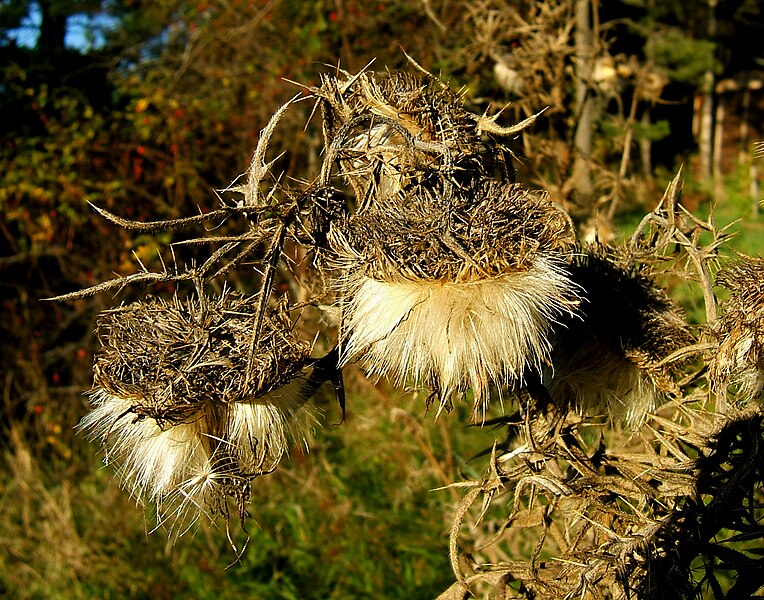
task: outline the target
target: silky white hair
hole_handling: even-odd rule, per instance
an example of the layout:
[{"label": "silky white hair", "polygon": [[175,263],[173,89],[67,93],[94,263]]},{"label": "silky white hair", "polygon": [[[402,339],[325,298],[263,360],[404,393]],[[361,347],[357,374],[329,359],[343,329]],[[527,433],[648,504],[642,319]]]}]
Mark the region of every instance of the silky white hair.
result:
[{"label": "silky white hair", "polygon": [[218,434],[212,424],[220,415],[213,417],[206,411],[211,407],[201,406],[199,412],[180,423],[159,422],[153,417],[135,415],[135,399],[121,398],[98,387],[89,394],[93,408],[81,421],[77,428],[88,432],[90,439],[100,439],[105,447],[105,464],[115,464],[123,485],[139,502],[156,504],[159,523],[190,525],[224,500],[223,489],[233,480],[246,480],[274,471],[293,441],[306,445],[315,423],[315,415],[297,394],[297,382],[253,401],[217,405],[224,425]]},{"label": "silky white hair", "polygon": [[572,353],[563,356],[553,351],[554,370],[545,367],[542,372],[542,382],[549,391],[550,395],[559,406],[571,408],[582,414],[591,416],[602,415],[607,416],[610,422],[620,421],[630,427],[638,426],[647,414],[655,409],[663,399],[654,382],[630,360],[617,354],[603,345],[592,342],[588,343],[581,339]]},{"label": "silky white hair", "polygon": [[116,464],[124,486],[137,498],[156,502],[165,497],[194,471],[201,469],[207,458],[200,436],[202,428],[201,418],[163,429],[153,418],[137,416],[131,412],[134,402],[129,399],[120,398],[97,387],[90,396],[93,410],[83,417],[77,428],[88,432],[90,439],[100,438],[106,447],[104,462]]},{"label": "silky white hair", "polygon": [[360,357],[367,374],[373,377],[385,376],[398,386],[409,384],[419,387],[431,387],[439,392],[442,408],[451,396],[472,388],[476,411],[489,400],[491,384],[500,388],[520,381],[527,367],[538,369],[549,360],[551,346],[547,336],[551,325],[564,312],[572,313],[578,304],[577,289],[556,260],[539,255],[528,270],[510,273],[495,278],[463,282],[431,281],[400,278],[393,280],[379,281],[358,273],[351,273],[345,280],[341,345],[341,365]]},{"label": "silky white hair", "polygon": [[764,388],[764,360],[759,349],[756,332],[750,328],[738,327],[729,332],[722,340],[711,366],[712,377],[716,388],[722,388],[729,384],[737,386],[736,394],[739,399],[745,402],[752,401],[761,395]]}]

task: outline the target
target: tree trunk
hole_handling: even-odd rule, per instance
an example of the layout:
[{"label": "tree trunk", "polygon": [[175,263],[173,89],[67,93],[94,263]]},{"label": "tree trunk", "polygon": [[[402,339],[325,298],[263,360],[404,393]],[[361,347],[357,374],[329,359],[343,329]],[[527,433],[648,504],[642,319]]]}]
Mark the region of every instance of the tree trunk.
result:
[{"label": "tree trunk", "polygon": [[[641,167],[643,176],[646,181],[650,180],[652,176],[652,142],[646,137],[642,137],[639,141]],[[645,107],[640,120],[644,131],[648,131],[651,124],[650,110],[649,107]]]},{"label": "tree trunk", "polygon": [[724,139],[724,131],[726,115],[724,96],[717,93],[713,142],[712,165],[712,174],[714,185],[714,196],[718,199],[722,198],[724,193],[724,188],[722,184],[722,155]]},{"label": "tree trunk", "polygon": [[749,165],[749,192],[752,203],[751,208],[753,218],[758,218],[760,213],[759,204],[758,167],[756,158],[752,154],[749,137],[749,125],[751,102],[751,94],[752,90],[759,90],[762,86],[761,81],[755,79],[748,81],[743,92],[741,121],[740,128],[739,162],[743,164]]},{"label": "tree trunk", "polygon": [[578,119],[574,140],[575,157],[572,175],[573,179],[576,201],[581,206],[588,207],[592,205],[594,192],[591,177],[591,162],[593,119],[593,99],[588,91],[592,72],[593,50],[590,5],[590,0],[576,0],[576,17],[575,38],[576,60],[575,68],[576,86],[576,112]]},{"label": "tree trunk", "polygon": [[37,46],[38,50],[48,55],[59,53],[65,49],[65,40],[68,14],[61,10],[57,10],[56,3],[49,0],[38,0],[38,4],[41,18],[40,35]]},{"label": "tree trunk", "polygon": [[714,111],[713,102],[713,90],[714,76],[712,72],[708,70],[704,77],[698,142],[699,146],[699,171],[698,175],[700,180],[706,180],[710,179],[712,174],[713,136],[713,115]]},{"label": "tree trunk", "polygon": [[[709,69],[704,76],[702,95],[702,102],[698,142],[700,158],[699,169],[699,180],[710,179],[712,175],[714,99],[713,95],[715,78],[713,70]],[[717,4],[717,0],[708,0],[709,16],[708,30],[710,39],[715,38],[716,28],[715,10]]]}]

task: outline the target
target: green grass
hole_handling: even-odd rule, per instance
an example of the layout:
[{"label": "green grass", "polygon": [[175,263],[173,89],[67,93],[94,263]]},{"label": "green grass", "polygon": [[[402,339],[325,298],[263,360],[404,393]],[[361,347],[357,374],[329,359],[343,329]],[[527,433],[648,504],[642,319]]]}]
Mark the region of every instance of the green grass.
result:
[{"label": "green grass", "polygon": [[[221,522],[215,527],[203,526],[169,546],[165,530],[149,533],[153,520],[120,488],[111,468],[101,467],[96,447],[63,430],[60,441],[75,449],[68,460],[35,450],[18,427],[10,438],[0,473],[0,595],[22,599],[65,598],[205,599],[246,598],[282,599],[433,598],[454,582],[448,559],[447,531],[451,509],[461,493],[435,489],[465,476],[476,477],[483,471],[487,458],[468,462],[473,455],[492,444],[495,433],[487,428],[470,427],[467,404],[435,421],[433,414],[424,414],[424,400],[362,383],[358,377],[350,386],[348,421],[333,427],[339,416],[334,408],[327,408],[326,427],[318,431],[309,455],[296,452],[274,473],[254,482],[251,512],[255,522],[248,525],[251,540],[241,562],[225,570],[237,557],[228,545]],[[246,536],[233,526],[236,543],[242,544]]]}]

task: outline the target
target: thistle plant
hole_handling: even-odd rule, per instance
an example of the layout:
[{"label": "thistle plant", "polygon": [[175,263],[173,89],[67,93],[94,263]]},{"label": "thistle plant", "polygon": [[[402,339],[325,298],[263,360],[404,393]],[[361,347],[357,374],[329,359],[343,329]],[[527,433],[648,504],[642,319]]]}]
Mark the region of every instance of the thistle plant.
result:
[{"label": "thistle plant", "polygon": [[[762,388],[760,259],[744,258],[721,271],[715,281],[732,292],[719,309],[713,287],[720,249],[729,235],[681,208],[681,176],[671,181],[663,198],[624,245],[581,244],[569,215],[544,192],[514,182],[507,139],[532,126],[540,113],[510,128],[467,110],[464,97],[413,64],[411,74],[337,71],[304,91],[322,121],[323,160],[312,181],[295,181],[273,170],[279,158],[267,160],[271,138],[285,112],[299,106],[295,98],[280,108],[263,130],[248,171],[220,197],[220,207],[204,215],[151,223],[133,222],[100,210],[112,223],[141,232],[184,231],[206,222],[217,226],[201,236],[180,236],[171,249],[210,248],[206,256],[181,268],[177,259],[157,272],[145,269],[59,298],[74,299],[109,290],[163,283],[177,286],[172,299],[146,297],[103,313],[97,326],[102,348],[94,363],[93,408],[80,427],[103,443],[105,454],[134,496],[157,506],[161,524],[189,523],[201,515],[230,517],[230,505],[244,524],[254,480],[275,470],[292,445],[305,445],[318,421],[312,400],[323,382],[330,379],[344,412],[343,367],[356,362],[370,378],[385,378],[401,389],[426,389],[438,415],[468,397],[476,425],[505,427],[505,439],[494,446],[483,478],[451,484],[467,491],[455,511],[448,549],[456,581],[442,599],[489,593],[498,598],[640,597],[693,595],[705,586],[721,590],[717,569],[738,569],[732,590],[748,593],[763,582],[756,557],[729,545],[764,537],[759,508],[762,418],[758,403]],[[666,283],[681,278],[698,286],[705,302],[706,322],[691,323],[667,293]],[[309,306],[336,316],[308,334],[300,315]],[[487,421],[487,411],[499,398],[509,414]],[[694,574],[699,560],[706,567],[702,577]],[[254,294],[241,282],[255,280]]]},{"label": "thistle plant", "polygon": [[681,368],[686,359],[681,350],[693,344],[694,340],[682,312],[655,281],[652,265],[635,263],[623,248],[607,247],[597,244],[582,248],[569,267],[571,279],[578,285],[585,300],[575,318],[570,318],[555,329],[554,348],[551,364],[545,371],[543,380],[556,404],[591,415],[606,414],[612,422],[622,421],[631,426],[639,425],[643,417],[670,398],[682,396],[679,384]]},{"label": "thistle plant", "polygon": [[327,263],[335,275],[340,317],[341,366],[359,357],[370,377],[385,376],[400,386],[430,389],[440,408],[451,407],[453,398],[472,390],[475,415],[484,410],[492,390],[514,389],[529,368],[538,370],[550,357],[548,336],[551,324],[578,306],[577,289],[562,266],[570,260],[575,241],[571,218],[542,192],[531,191],[510,181],[509,152],[500,142],[501,136],[519,132],[534,119],[509,130],[497,127],[491,119],[466,112],[459,97],[434,78],[392,74],[379,78],[362,73],[349,84],[327,79],[315,93],[323,102],[331,154],[336,154],[340,176],[353,188],[357,205],[330,226]]}]

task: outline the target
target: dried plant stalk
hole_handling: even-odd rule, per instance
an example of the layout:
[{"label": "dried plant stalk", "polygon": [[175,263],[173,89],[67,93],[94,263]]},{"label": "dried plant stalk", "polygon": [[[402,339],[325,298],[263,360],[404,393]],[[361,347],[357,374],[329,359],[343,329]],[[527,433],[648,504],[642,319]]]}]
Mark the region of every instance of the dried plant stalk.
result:
[{"label": "dried plant stalk", "polygon": [[[452,535],[452,563],[456,568],[457,584],[440,598],[463,598],[470,592],[481,594],[490,590],[499,597],[558,599],[577,598],[695,598],[703,588],[721,587],[718,574],[730,568],[740,574],[726,597],[751,594],[764,585],[756,549],[764,535],[764,518],[754,498],[761,498],[763,414],[757,408],[722,420],[674,405],[684,423],[662,418],[639,442],[609,450],[610,435],[592,436],[592,426],[571,414],[530,410],[526,424],[531,439],[511,454],[495,455],[483,479],[456,485],[471,487]],[[474,519],[484,519],[480,529],[494,533],[468,535],[475,545],[461,559],[458,543],[466,512],[482,498],[483,502]],[[750,551],[736,542],[750,541]],[[485,557],[498,555],[504,558],[485,561]],[[698,572],[699,563],[707,570]]]}]

